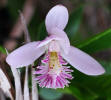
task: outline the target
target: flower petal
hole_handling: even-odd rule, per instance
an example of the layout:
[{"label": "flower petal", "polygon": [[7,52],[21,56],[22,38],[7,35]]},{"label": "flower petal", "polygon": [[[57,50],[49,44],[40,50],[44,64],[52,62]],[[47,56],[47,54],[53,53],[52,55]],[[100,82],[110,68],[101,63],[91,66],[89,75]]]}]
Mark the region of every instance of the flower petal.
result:
[{"label": "flower petal", "polygon": [[53,35],[57,35],[55,36],[61,39],[57,41],[59,42],[59,43],[63,51],[67,54],[69,51],[70,46],[70,42],[68,38],[66,33],[64,31],[57,28],[53,28],[51,31],[52,34],[53,32]]},{"label": "flower petal", "polygon": [[51,31],[52,28],[56,27],[62,30],[66,27],[68,20],[68,12],[67,8],[62,5],[58,5],[54,7],[48,12],[48,13],[46,17],[45,23],[47,31],[49,34],[52,34]]},{"label": "flower petal", "polygon": [[7,56],[6,61],[11,67],[16,67],[16,68],[30,65],[31,64],[39,57],[45,52],[45,51],[44,47],[38,48],[36,48],[39,42],[31,42],[27,44],[22,46],[19,48],[15,50]]},{"label": "flower petal", "polygon": [[73,66],[80,71],[88,75],[100,75],[104,73],[105,71],[103,67],[93,58],[84,52],[76,48],[71,46],[70,49],[69,54],[65,55],[66,54],[62,54],[63,58],[66,60]]}]

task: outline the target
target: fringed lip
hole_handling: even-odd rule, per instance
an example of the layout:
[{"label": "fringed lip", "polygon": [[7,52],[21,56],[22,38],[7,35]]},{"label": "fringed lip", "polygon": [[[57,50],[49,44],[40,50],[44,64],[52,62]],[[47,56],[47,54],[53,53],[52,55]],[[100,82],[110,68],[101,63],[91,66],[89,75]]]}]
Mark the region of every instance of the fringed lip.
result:
[{"label": "fringed lip", "polygon": [[[67,64],[66,60],[65,62],[60,55],[60,53],[54,52],[53,51],[52,56],[49,52],[48,55],[40,62],[43,62],[43,65],[37,67],[37,71],[36,69],[35,74],[37,75],[36,79],[38,84],[39,84],[40,87],[53,88],[55,89],[60,88],[64,88],[66,85],[67,87],[70,82],[68,81],[71,80],[73,78],[71,74],[71,72],[73,72],[73,70],[71,70],[69,66],[65,65]],[[50,58],[51,57],[53,58]],[[51,60],[53,61],[50,61]],[[55,64],[57,65],[54,65]],[[53,65],[55,66],[52,66]]]}]

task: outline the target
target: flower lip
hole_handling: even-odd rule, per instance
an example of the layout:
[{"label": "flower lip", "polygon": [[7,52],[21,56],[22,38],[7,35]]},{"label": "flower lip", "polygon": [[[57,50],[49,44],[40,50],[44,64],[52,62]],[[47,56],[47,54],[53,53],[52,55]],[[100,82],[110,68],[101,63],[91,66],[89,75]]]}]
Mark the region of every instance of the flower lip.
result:
[{"label": "flower lip", "polygon": [[71,80],[73,78],[71,74],[71,72],[74,72],[70,69],[69,68],[71,67],[67,66],[66,67],[66,63],[59,54],[58,52],[49,52],[47,56],[46,56],[44,60],[41,61],[44,62],[44,65],[38,66],[37,68],[39,69],[33,73],[38,75],[36,78],[37,81],[40,87],[52,88],[56,89],[57,88],[64,88],[66,85],[67,87],[70,82],[67,80]]}]

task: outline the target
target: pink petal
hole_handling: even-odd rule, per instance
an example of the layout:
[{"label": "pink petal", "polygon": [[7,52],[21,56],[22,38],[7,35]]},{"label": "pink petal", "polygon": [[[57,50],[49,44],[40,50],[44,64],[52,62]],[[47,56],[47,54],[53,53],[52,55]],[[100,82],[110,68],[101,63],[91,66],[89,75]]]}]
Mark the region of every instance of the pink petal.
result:
[{"label": "pink petal", "polygon": [[46,17],[45,23],[46,27],[47,30],[49,34],[52,34],[51,31],[52,28],[56,27],[62,30],[66,27],[68,20],[68,12],[67,8],[62,5],[58,5],[54,7],[48,12],[48,13]]},{"label": "pink petal", "polygon": [[31,64],[39,57],[40,57],[45,51],[44,47],[38,48],[39,49],[36,48],[39,42],[31,42],[27,44],[22,46],[19,48],[15,50],[7,56],[6,61],[11,67],[16,67],[16,68],[30,65]]},{"label": "pink petal", "polygon": [[69,51],[70,46],[70,42],[67,36],[67,35],[64,31],[57,28],[54,28],[50,31],[54,34],[52,35],[57,35],[55,36],[60,38],[60,40],[58,40],[61,47],[63,51],[67,54]]},{"label": "pink petal", "polygon": [[67,55],[63,54],[62,55],[64,58],[65,59],[73,66],[80,71],[88,75],[99,75],[104,73],[105,71],[103,67],[93,58],[84,52],[76,48],[71,46],[70,49],[69,53]]}]

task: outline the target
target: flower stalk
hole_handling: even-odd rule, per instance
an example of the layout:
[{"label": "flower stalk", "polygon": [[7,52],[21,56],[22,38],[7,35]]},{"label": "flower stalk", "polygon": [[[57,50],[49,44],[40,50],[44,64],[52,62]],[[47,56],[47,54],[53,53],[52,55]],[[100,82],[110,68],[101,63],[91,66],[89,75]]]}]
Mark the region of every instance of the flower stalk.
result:
[{"label": "flower stalk", "polygon": [[[35,69],[31,68],[32,70],[31,69],[32,73],[31,71],[32,77],[32,100],[38,100],[38,93],[37,86],[35,82],[35,75],[33,74],[34,70]],[[24,17],[22,13],[20,13],[21,21],[22,23],[25,36],[25,42],[27,43],[31,42],[31,41],[28,30],[26,24]],[[25,77],[24,90],[24,100],[29,100],[29,94],[28,81],[28,65],[26,68]],[[33,66],[33,65],[32,64],[32,66]]]},{"label": "flower stalk", "polygon": [[[15,96],[15,100],[23,100],[22,90],[21,87],[20,74],[16,68],[12,67],[10,67],[15,81],[15,90],[16,92]],[[6,48],[6,52],[8,56],[9,54],[9,53]]]}]

